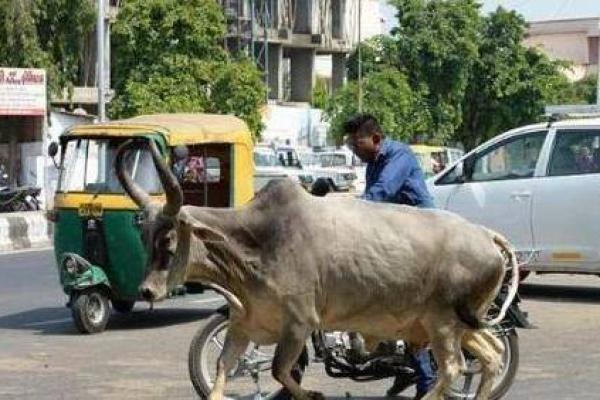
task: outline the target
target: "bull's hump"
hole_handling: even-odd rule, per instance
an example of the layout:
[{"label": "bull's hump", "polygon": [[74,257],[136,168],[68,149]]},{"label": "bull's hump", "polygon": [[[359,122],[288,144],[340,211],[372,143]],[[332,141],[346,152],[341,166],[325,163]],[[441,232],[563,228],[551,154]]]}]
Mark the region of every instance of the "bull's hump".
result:
[{"label": "bull's hump", "polygon": [[290,179],[284,178],[286,179],[278,179],[272,180],[256,194],[254,202],[259,205],[266,203],[270,205],[279,204],[287,204],[307,197],[309,195],[297,184]]}]

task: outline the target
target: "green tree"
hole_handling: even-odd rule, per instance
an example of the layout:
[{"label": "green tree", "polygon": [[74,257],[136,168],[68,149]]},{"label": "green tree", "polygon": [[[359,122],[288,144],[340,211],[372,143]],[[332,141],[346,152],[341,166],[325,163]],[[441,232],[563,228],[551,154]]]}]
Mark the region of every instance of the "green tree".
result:
[{"label": "green tree", "polygon": [[479,41],[479,56],[474,63],[462,103],[463,116],[461,125],[452,136],[469,149],[505,130],[536,121],[543,114],[545,105],[554,101],[568,83],[566,78],[560,71],[563,63],[552,61],[536,49],[525,48],[522,44],[526,30],[526,23],[522,16],[513,11],[498,8],[495,12],[484,18]]},{"label": "green tree", "polygon": [[317,78],[313,92],[311,105],[316,108],[323,109],[327,106],[327,102],[329,101],[330,95],[328,85],[328,80],[321,78]]},{"label": "green tree", "polygon": [[226,28],[222,8],[213,0],[130,0],[123,5],[113,31],[113,73],[114,85],[117,95],[111,108],[111,116],[116,117],[126,117],[142,113],[165,112],[194,112],[231,113],[243,118],[256,135],[262,128],[259,110],[266,100],[266,90],[262,82],[261,74],[255,65],[245,58],[232,58],[222,47]]},{"label": "green tree", "polygon": [[90,0],[0,0],[0,64],[7,66],[27,68],[42,68],[47,69],[49,88],[52,93],[60,93],[63,88],[70,88],[77,82],[78,70],[81,64],[85,36],[92,31],[95,19],[94,3]]},{"label": "green tree", "polygon": [[597,88],[597,77],[594,73],[586,76],[582,79],[574,82],[568,82],[564,84],[562,89],[558,94],[554,102],[556,104],[596,104]]},{"label": "green tree", "polygon": [[[416,135],[427,135],[431,122],[431,118],[426,107],[424,107],[422,93],[415,93],[411,88],[405,75],[396,69],[392,68],[386,68],[380,71],[369,74],[363,82],[364,107],[363,111],[374,115],[380,122],[382,128],[388,137],[406,141],[412,141]],[[343,124],[349,117],[358,112],[357,105],[358,83],[354,81],[349,83],[336,94],[329,102],[325,110],[325,114],[330,123],[330,135],[339,142],[344,134],[343,129]]]},{"label": "green tree", "polygon": [[357,47],[350,55],[347,62],[347,75],[349,80],[358,80],[358,49],[360,46],[362,65],[362,76],[366,76],[373,72],[380,71],[391,66],[398,65],[397,42],[393,37],[385,35],[378,35],[362,42]]},{"label": "green tree", "polygon": [[481,21],[478,3],[474,0],[393,0],[389,2],[397,7],[398,27],[392,32],[397,44],[397,67],[407,75],[413,89],[420,91],[422,86],[426,88],[428,106],[430,110],[433,123],[433,137],[441,141],[450,138],[456,128],[460,125],[462,118],[461,104],[468,84],[471,71],[478,56],[478,44]]}]

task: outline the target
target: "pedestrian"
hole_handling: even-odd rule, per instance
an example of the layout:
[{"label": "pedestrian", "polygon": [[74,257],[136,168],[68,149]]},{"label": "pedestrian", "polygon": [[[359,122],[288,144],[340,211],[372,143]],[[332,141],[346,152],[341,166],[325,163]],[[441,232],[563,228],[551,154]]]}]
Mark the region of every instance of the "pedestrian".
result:
[{"label": "pedestrian", "polygon": [[[344,131],[346,135],[346,144],[362,161],[367,163],[365,192],[362,196],[365,200],[409,205],[424,208],[430,208],[434,206],[432,198],[427,189],[422,171],[414,154],[408,145],[386,138],[376,118],[369,114],[359,114],[348,120],[344,125]],[[433,386],[436,378],[432,368],[431,358],[428,349],[420,349],[411,352],[412,363],[417,377],[416,381],[417,391],[415,400],[423,398]],[[387,392],[387,396],[395,396],[415,383],[408,375],[403,374],[397,376],[392,387]]]}]

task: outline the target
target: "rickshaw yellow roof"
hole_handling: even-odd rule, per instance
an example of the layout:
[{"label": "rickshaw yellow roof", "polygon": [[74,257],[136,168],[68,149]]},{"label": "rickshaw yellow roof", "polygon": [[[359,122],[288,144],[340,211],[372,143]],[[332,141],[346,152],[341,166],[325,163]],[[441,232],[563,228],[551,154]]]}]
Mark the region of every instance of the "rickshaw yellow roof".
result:
[{"label": "rickshaw yellow roof", "polygon": [[156,114],[152,115],[143,115],[128,119],[111,121],[102,124],[80,125],[71,129],[68,134],[76,136],[92,135],[103,136],[129,136],[146,135],[149,131],[161,133],[170,145],[188,144],[209,142],[214,143],[235,143],[252,145],[252,139],[248,128],[244,121],[234,116],[211,114]]}]

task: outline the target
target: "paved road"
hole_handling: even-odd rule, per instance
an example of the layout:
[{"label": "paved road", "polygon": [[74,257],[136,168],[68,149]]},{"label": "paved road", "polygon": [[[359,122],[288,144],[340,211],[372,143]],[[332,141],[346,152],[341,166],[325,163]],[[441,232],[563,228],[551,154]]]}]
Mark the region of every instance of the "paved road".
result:
[{"label": "paved road", "polygon": [[[64,307],[66,299],[59,286],[51,251],[43,251],[0,256],[0,399],[191,399],[195,397],[187,376],[187,349],[192,336],[211,312],[220,305],[220,300],[210,293],[159,303],[152,312],[143,304],[137,305],[134,313],[126,316],[114,314],[107,331],[98,335],[84,336],[77,334],[71,322],[69,310]],[[521,332],[521,365],[516,383],[506,398],[511,400],[550,399],[598,399],[600,391],[600,338],[600,279],[595,277],[546,276],[533,278],[521,288],[525,298],[523,305],[540,329]],[[358,385],[324,377],[321,369],[315,367],[308,372],[307,387],[324,390],[326,395],[341,399],[348,390],[357,399],[369,393],[374,397],[385,392],[385,384],[378,382]]]}]

